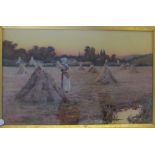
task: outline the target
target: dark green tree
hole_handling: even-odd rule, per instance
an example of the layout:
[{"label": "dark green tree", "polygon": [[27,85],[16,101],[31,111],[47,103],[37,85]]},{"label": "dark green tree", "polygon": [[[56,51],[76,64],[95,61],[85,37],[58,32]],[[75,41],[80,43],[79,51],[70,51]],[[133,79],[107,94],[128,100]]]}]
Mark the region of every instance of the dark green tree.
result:
[{"label": "dark green tree", "polygon": [[10,41],[4,40],[3,43],[3,58],[6,59],[15,59],[16,58],[15,53],[17,45],[18,44],[13,43]]},{"label": "dark green tree", "polygon": [[115,62],[117,61],[116,56],[115,54],[112,54],[110,58],[110,61]]}]

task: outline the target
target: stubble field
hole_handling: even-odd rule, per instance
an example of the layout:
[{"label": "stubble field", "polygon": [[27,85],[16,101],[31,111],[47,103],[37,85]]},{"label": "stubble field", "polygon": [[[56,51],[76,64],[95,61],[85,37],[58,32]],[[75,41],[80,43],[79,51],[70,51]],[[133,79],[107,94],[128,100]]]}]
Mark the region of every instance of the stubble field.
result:
[{"label": "stubble field", "polygon": [[[96,82],[95,80],[98,75],[101,71],[103,67],[97,67],[98,73],[90,73],[87,71],[89,67],[85,67],[85,70],[79,70],[78,67],[70,67],[69,71],[71,78],[71,91],[67,94],[66,94],[70,101],[76,103],[78,108],[79,112],[78,124],[100,124],[104,123],[102,117],[102,105],[107,104],[120,105],[131,105],[131,108],[128,108],[121,111],[117,112],[117,120],[115,120],[111,123],[128,123],[127,118],[128,116],[137,114],[139,109],[133,109],[132,104],[141,100],[145,96],[152,94],[152,67],[137,67],[138,73],[132,73],[127,70],[122,70],[118,67],[109,67],[115,77],[118,81],[118,84],[114,84],[104,85]],[[27,67],[28,74],[17,75],[18,67],[3,67],[3,113],[6,125],[7,124],[62,124],[58,116],[59,114],[59,105],[52,104],[48,103],[48,104],[43,103],[35,104],[30,104],[20,103],[16,101],[15,97],[16,95],[26,83],[30,77],[35,68],[31,67]],[[43,69],[51,75],[55,80],[58,86],[60,86],[61,76],[61,72],[55,67],[44,67]]]}]

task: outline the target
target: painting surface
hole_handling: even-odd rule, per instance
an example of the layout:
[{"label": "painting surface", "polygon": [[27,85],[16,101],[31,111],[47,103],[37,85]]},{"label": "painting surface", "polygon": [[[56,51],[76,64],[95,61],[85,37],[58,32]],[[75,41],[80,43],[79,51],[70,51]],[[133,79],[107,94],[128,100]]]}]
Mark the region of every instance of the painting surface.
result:
[{"label": "painting surface", "polygon": [[4,29],[3,46],[3,116],[6,124],[48,125],[69,124],[105,124],[152,123],[152,47],[152,32],[122,31],[97,31],[75,30],[51,30],[19,29]]}]

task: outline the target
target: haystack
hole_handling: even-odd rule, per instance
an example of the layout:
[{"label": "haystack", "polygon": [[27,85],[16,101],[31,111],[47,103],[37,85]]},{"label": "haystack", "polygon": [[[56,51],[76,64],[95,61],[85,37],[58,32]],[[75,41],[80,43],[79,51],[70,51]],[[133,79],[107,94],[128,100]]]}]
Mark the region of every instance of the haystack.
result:
[{"label": "haystack", "polygon": [[20,90],[16,96],[16,99],[22,101],[22,102],[33,103],[43,103],[41,102],[48,103],[60,103],[67,100],[67,99],[62,89],[57,86],[54,79],[40,67],[37,67],[33,73],[32,74],[30,78],[23,88]]},{"label": "haystack", "polygon": [[117,59],[117,65],[120,65],[120,61],[121,60]]},{"label": "haystack", "polygon": [[103,70],[100,74],[96,79],[96,82],[101,82],[103,84],[110,84],[117,83],[117,81],[113,75],[111,71],[107,65],[104,65],[104,66]]},{"label": "haystack", "polygon": [[80,64],[80,65],[78,69],[81,70],[85,70],[85,69],[81,63]]},{"label": "haystack", "polygon": [[37,63],[36,61],[36,67],[35,65],[36,68],[39,67],[42,69],[43,69],[43,64],[42,63],[38,61]]},{"label": "haystack", "polygon": [[24,65],[25,64],[20,64],[19,68],[18,69],[17,74],[27,74],[28,72]]},{"label": "haystack", "polygon": [[18,56],[18,60],[16,61],[16,65],[20,65],[23,61],[20,56],[19,58]]},{"label": "haystack", "polygon": [[90,65],[89,70],[88,68],[88,72],[95,73],[97,73],[97,70],[94,65]]},{"label": "haystack", "polygon": [[29,65],[32,66],[36,66],[36,62],[33,57],[34,56],[32,56],[29,62]]},{"label": "haystack", "polygon": [[138,71],[135,65],[130,65],[129,70],[130,73],[138,73]]},{"label": "haystack", "polygon": [[121,63],[120,70],[125,70],[129,67],[125,64],[122,64]]}]

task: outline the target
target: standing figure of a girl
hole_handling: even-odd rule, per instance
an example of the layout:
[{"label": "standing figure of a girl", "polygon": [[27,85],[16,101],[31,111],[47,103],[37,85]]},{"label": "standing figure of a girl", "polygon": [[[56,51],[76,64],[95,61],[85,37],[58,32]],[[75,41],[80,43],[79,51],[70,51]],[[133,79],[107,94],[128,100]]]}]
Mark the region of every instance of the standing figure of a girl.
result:
[{"label": "standing figure of a girl", "polygon": [[61,71],[61,88],[65,91],[63,92],[68,93],[70,90],[70,86],[71,88],[70,83],[70,76],[68,70],[69,72],[69,65],[67,63],[67,58],[61,58],[61,62],[63,63],[57,62],[57,66]]}]

